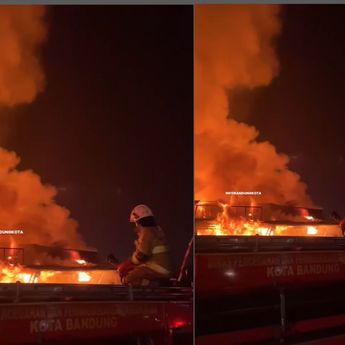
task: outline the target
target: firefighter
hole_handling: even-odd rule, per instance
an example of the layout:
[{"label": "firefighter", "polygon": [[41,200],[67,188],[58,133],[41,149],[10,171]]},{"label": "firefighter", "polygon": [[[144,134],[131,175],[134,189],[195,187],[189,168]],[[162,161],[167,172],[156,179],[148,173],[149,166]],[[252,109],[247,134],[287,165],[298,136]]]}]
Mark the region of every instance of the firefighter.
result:
[{"label": "firefighter", "polygon": [[147,205],[137,205],[132,211],[130,215],[130,222],[135,224],[135,232],[137,235],[137,239],[135,242],[135,249],[130,259],[124,262],[118,266],[118,271],[120,275],[121,279],[124,284],[139,285],[147,285],[154,281],[160,280],[163,278],[169,278],[171,274],[170,259],[164,233],[160,227],[158,226],[151,210]]}]

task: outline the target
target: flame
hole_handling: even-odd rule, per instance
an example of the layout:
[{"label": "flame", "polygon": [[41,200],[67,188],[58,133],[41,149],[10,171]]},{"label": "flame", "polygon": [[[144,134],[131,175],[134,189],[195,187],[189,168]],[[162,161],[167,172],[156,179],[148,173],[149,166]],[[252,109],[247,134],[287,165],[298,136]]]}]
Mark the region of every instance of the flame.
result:
[{"label": "flame", "polygon": [[[329,223],[318,224],[316,219],[308,214],[308,209],[296,208],[301,215],[290,215],[282,213],[279,209],[275,211],[267,208],[265,212],[270,211],[271,216],[270,220],[263,221],[260,214],[255,211],[255,205],[245,206],[234,206],[217,203],[218,208],[213,204],[206,206],[198,206],[196,221],[196,229],[197,235],[204,236],[298,236],[316,236],[339,237],[343,236],[339,224]],[[287,217],[286,220],[282,220],[281,215]],[[258,211],[263,208],[257,207]],[[244,210],[248,210],[247,214]]]},{"label": "flame", "polygon": [[13,283],[18,282],[27,283],[38,282],[38,277],[33,272],[25,271],[23,269],[20,265],[16,265],[9,263],[7,264],[2,264],[2,267],[0,271],[0,282],[3,283]]},{"label": "flame", "polygon": [[[205,228],[197,229],[197,235],[202,236],[257,236],[255,235],[264,236],[311,236],[320,235],[318,226],[300,226],[276,225],[268,226],[265,224],[258,221],[238,220],[233,220],[226,225],[220,223],[210,224]],[[328,233],[327,230],[323,236],[342,236],[336,230],[332,229]]]},{"label": "flame", "polygon": [[19,273],[18,277],[22,282],[26,283],[30,283],[35,281],[37,282],[38,280],[39,279],[32,274],[28,273]]},{"label": "flame", "polygon": [[54,271],[40,270],[28,269],[19,264],[14,264],[10,261],[6,263],[4,262],[0,263],[0,283],[14,283],[18,282],[25,283],[46,283],[49,279],[58,273]]},{"label": "flame", "polygon": [[[38,270],[28,269],[20,265],[15,265],[7,263],[2,263],[0,271],[0,283],[14,283],[18,282],[25,283],[57,283],[55,282],[63,283],[67,282],[61,275],[62,272],[58,270],[57,271],[47,270]],[[84,271],[80,271],[76,272],[68,272],[68,282],[80,283],[90,282],[92,278],[92,274]]]},{"label": "flame", "polygon": [[73,268],[69,267],[66,269],[57,267],[56,270],[51,269],[26,267],[19,264],[14,264],[7,262],[0,262],[0,283],[14,283],[18,282],[23,283],[29,283],[33,284],[37,283],[54,284],[83,284],[87,283],[98,284],[104,284],[121,285],[121,279],[117,270],[111,269],[105,269],[93,268],[91,264],[87,264],[90,266],[90,270],[86,271],[79,271],[77,265]]},{"label": "flame", "polygon": [[[11,256],[8,256],[6,261],[0,262],[0,283],[14,283],[18,282],[25,283],[82,283],[91,281],[92,277],[90,273],[79,271],[72,271],[50,270],[33,268],[28,268],[20,264],[15,262]],[[87,263],[85,260],[79,259],[75,261],[80,265],[86,265]]]},{"label": "flame", "polygon": [[39,277],[39,281],[42,283],[47,282],[49,279],[50,278],[55,276],[56,274],[56,272],[52,271],[41,271]]},{"label": "flame", "polygon": [[226,226],[224,222],[219,222],[215,224],[210,224],[207,228],[199,229],[197,231],[197,235],[220,236],[228,236],[237,235],[250,236],[259,235],[263,236],[274,235],[274,230],[266,226],[262,226],[260,222],[256,221],[237,220],[233,220],[226,224]]},{"label": "flame", "polygon": [[91,275],[89,273],[85,272],[78,272],[78,281],[81,282],[89,282],[91,279]]},{"label": "flame", "polygon": [[307,229],[307,234],[310,235],[316,235],[318,232],[317,228],[313,226],[308,226]]}]

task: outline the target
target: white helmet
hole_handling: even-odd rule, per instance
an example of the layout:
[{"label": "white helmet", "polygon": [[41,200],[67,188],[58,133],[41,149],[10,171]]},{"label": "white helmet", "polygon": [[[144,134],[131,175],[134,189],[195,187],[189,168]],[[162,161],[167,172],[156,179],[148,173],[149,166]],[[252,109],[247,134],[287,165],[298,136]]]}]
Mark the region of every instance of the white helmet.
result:
[{"label": "white helmet", "polygon": [[140,205],[135,206],[130,215],[130,222],[133,223],[137,222],[140,219],[146,217],[153,216],[153,214],[151,210],[148,206],[142,204]]}]

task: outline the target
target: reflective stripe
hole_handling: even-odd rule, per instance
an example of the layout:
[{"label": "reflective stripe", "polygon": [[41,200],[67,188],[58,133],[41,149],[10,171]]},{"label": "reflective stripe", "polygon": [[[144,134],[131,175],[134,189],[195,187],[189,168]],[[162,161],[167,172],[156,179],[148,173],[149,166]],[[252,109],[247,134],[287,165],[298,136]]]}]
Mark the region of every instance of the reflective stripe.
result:
[{"label": "reflective stripe", "polygon": [[170,271],[154,262],[148,262],[142,265],[145,266],[161,274],[165,275],[169,275],[170,273]]},{"label": "reflective stripe", "polygon": [[158,245],[160,246],[155,246],[152,250],[152,254],[158,254],[166,252],[168,252],[168,248],[167,247],[163,245]]}]

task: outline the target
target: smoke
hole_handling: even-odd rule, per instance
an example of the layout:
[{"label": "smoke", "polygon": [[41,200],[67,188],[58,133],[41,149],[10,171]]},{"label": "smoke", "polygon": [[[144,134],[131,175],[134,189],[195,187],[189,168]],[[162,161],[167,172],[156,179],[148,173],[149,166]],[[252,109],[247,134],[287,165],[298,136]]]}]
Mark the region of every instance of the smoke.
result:
[{"label": "smoke", "polygon": [[313,204],[306,192],[306,186],[301,180],[299,175],[289,170],[288,166],[289,160],[288,156],[277,152],[274,146],[268,142],[257,142],[258,130],[250,125],[236,121],[232,116],[229,95],[234,90],[241,88],[251,89],[261,86],[267,86],[278,75],[279,65],[274,48],[274,42],[281,29],[279,14],[280,8],[275,5],[197,5],[195,22],[195,183],[196,198],[210,200],[224,198],[225,191],[262,191],[259,202],[287,203],[292,202],[306,206]]},{"label": "smoke", "polygon": [[[22,230],[25,234],[16,236],[0,235],[0,243],[9,242],[15,245],[22,243],[30,244],[52,245],[56,244],[68,247],[86,247],[77,232],[77,222],[70,218],[68,210],[56,204],[54,200],[57,190],[52,186],[42,184],[39,176],[30,170],[18,171],[16,168],[19,163],[19,156],[0,147],[0,229],[15,229]],[[44,87],[44,75],[41,65],[39,54],[39,50],[46,37],[47,30],[45,20],[45,8],[41,6],[0,6],[0,105],[4,107],[13,107],[23,103],[31,103]]]},{"label": "smoke", "polygon": [[[55,203],[54,198],[57,192],[55,188],[52,186],[42,184],[40,177],[30,170],[19,171],[15,169],[20,160],[16,154],[0,148],[0,229],[13,229],[22,230],[24,234],[11,237],[17,246],[18,243],[48,245],[57,245],[80,248],[85,246],[77,232],[77,223],[73,219],[69,218],[69,211]],[[9,235],[0,235],[0,242],[6,240]]]},{"label": "smoke", "polygon": [[0,104],[11,107],[23,103],[29,103],[33,101],[38,93],[43,90],[44,84],[44,76],[39,59],[39,48],[46,36],[46,26],[44,20],[45,9],[41,6],[0,6],[0,45],[1,49],[0,58]]}]

